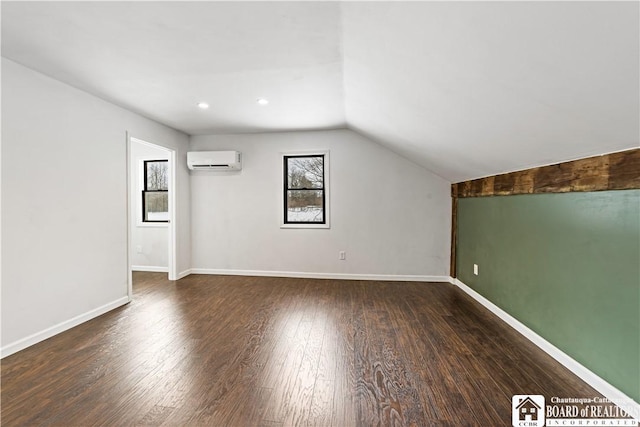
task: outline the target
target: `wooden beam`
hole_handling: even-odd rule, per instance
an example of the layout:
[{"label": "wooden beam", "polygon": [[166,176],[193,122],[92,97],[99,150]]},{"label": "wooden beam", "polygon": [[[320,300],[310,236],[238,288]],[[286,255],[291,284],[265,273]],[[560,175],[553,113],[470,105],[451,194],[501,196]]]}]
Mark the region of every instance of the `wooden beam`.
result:
[{"label": "wooden beam", "polygon": [[598,156],[503,174],[452,184],[452,197],[479,197],[523,194],[550,193],[581,192],[611,190],[640,189],[640,148],[627,151]]},{"label": "wooden beam", "polygon": [[457,215],[458,197],[452,197],[452,213],[451,236],[451,244],[450,267],[450,276],[456,279],[456,263],[457,229]]}]

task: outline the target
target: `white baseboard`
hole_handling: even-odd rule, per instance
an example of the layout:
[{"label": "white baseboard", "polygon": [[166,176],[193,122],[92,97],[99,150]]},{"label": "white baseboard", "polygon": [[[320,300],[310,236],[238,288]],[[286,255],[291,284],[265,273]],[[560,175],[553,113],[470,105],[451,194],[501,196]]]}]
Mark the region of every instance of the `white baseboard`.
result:
[{"label": "white baseboard", "polygon": [[168,267],[154,266],[140,266],[132,265],[131,269],[133,270],[131,271],[153,272],[168,272]]},{"label": "white baseboard", "polygon": [[57,324],[44,330],[28,336],[5,346],[0,349],[0,358],[3,358],[51,337],[65,331],[123,305],[127,304],[130,300],[128,296],[125,296],[109,303]]},{"label": "white baseboard", "polygon": [[287,271],[240,270],[192,268],[189,273],[194,274],[221,275],[263,276],[270,277],[312,278],[319,279],[359,280],[384,281],[408,281],[431,282],[449,282],[449,276],[407,275],[360,274],[332,273],[299,272]]},{"label": "white baseboard", "polygon": [[176,280],[182,279],[183,278],[191,274],[192,274],[192,269],[188,269],[183,271],[179,273],[178,274]]},{"label": "white baseboard", "polygon": [[454,284],[513,328],[580,378],[607,398],[613,402],[619,403],[625,410],[637,420],[640,416],[640,404],[597,375],[546,340],[515,318],[462,282],[457,279],[453,279]]}]

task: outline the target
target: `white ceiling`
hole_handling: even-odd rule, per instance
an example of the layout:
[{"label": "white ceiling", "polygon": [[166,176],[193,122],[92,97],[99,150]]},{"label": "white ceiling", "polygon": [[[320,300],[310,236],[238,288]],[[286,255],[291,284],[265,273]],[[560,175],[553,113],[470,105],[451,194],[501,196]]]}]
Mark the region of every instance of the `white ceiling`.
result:
[{"label": "white ceiling", "polygon": [[[639,2],[116,2],[2,2],[2,55],[17,62],[189,134],[215,134],[351,127],[453,182],[640,146],[639,65]],[[211,104],[209,111],[196,108],[199,100]],[[271,102],[264,108],[254,101],[262,96]]]},{"label": "white ceiling", "polygon": [[[190,134],[258,132],[297,129],[337,128],[345,126],[339,6],[335,3],[235,2],[2,2],[2,55],[79,88]],[[257,105],[255,101],[259,96],[271,101],[267,108]],[[210,109],[204,112],[195,106],[201,100],[210,104]]]}]

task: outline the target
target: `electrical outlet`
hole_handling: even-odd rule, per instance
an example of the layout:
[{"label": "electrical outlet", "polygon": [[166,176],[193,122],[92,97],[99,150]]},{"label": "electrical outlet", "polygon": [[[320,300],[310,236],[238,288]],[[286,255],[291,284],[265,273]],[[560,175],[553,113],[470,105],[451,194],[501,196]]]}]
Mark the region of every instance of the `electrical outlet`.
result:
[{"label": "electrical outlet", "polygon": [[143,253],[143,249],[142,245],[138,245],[136,248],[137,253],[139,254]]},{"label": "electrical outlet", "polygon": [[346,251],[340,251],[339,254],[339,260],[346,260]]},{"label": "electrical outlet", "polygon": [[478,266],[479,265],[475,264],[473,266],[473,271],[474,275],[478,275],[479,274],[478,271],[479,271]]}]

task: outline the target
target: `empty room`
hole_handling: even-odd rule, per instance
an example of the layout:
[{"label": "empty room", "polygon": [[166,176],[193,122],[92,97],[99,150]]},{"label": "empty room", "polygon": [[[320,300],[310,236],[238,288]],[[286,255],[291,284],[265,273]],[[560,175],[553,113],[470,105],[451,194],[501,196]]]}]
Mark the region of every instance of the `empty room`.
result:
[{"label": "empty room", "polygon": [[457,426],[639,426],[640,412],[640,3],[636,1],[567,2],[346,1],[177,2],[1,1],[1,425],[6,426]]}]

